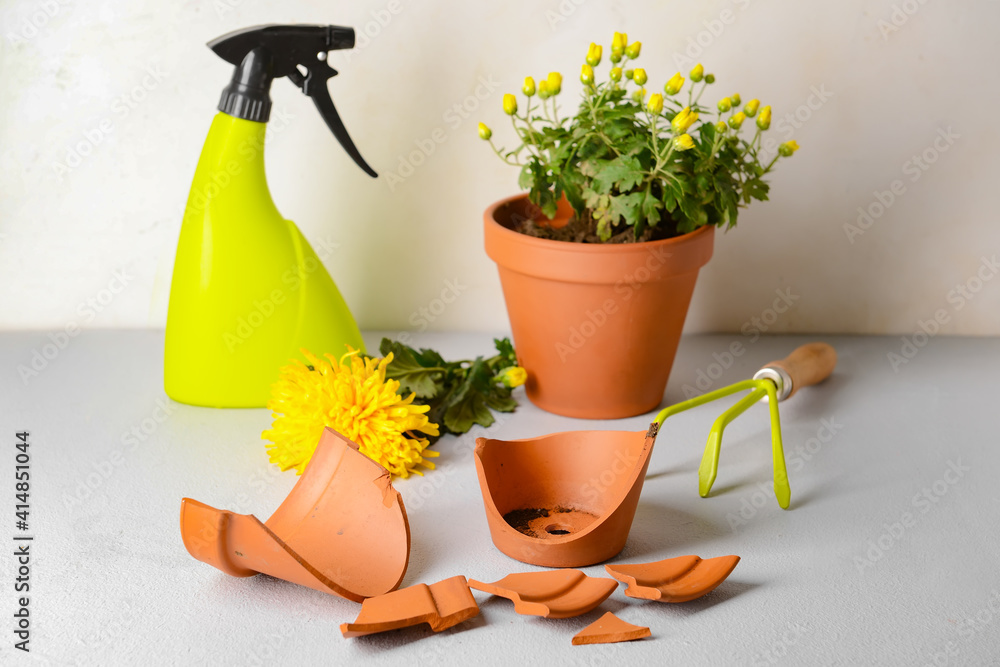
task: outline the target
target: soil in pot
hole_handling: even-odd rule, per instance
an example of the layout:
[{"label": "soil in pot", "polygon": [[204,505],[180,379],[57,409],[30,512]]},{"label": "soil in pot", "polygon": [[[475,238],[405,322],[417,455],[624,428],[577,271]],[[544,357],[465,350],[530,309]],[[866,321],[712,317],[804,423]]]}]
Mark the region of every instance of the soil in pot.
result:
[{"label": "soil in pot", "polygon": [[[573,216],[568,219],[557,217],[551,221],[538,209],[528,217],[514,221],[513,230],[532,237],[558,241],[581,243],[602,243],[597,233],[597,224],[589,212],[581,217]],[[631,228],[615,234],[603,244],[638,243],[671,238],[678,235],[675,223],[671,220],[664,220],[655,227],[647,227],[637,238]]]}]

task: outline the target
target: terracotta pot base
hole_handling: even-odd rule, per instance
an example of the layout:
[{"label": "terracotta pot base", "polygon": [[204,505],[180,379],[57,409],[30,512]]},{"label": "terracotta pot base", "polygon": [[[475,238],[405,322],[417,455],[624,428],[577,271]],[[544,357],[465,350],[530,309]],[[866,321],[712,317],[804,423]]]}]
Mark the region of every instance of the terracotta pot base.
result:
[{"label": "terracotta pot base", "polygon": [[549,567],[582,567],[611,559],[624,548],[635,512],[655,438],[655,429],[647,431],[576,431],[511,441],[478,438],[474,456],[491,537],[496,547],[509,556],[527,563]]}]

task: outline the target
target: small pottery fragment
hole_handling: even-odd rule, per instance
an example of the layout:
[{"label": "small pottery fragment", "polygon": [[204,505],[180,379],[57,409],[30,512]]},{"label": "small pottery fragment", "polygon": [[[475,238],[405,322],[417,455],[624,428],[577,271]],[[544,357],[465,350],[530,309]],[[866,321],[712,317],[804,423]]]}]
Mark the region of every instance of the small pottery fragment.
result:
[{"label": "small pottery fragment", "polygon": [[573,637],[572,644],[577,645],[614,643],[634,640],[652,636],[649,627],[636,626],[620,619],[611,612],[607,612],[600,618],[586,627]]},{"label": "small pottery fragment", "polygon": [[568,618],[578,616],[595,608],[609,596],[617,586],[617,582],[611,579],[589,577],[577,569],[556,570],[528,572],[511,574],[494,583],[485,583],[469,579],[469,587],[513,600],[516,613],[551,618]]},{"label": "small pottery fragment", "polygon": [[238,578],[263,573],[358,602],[397,589],[408,565],[410,542],[409,526],[401,495],[392,487],[388,471],[358,451],[357,445],[328,427],[324,432],[302,477],[266,524],[253,516],[217,509],[188,498],[182,499],[180,522],[184,545],[192,556]]},{"label": "small pottery fragment", "polygon": [[728,577],[740,560],[739,556],[732,555],[707,559],[702,559],[697,556],[691,555],[643,564],[626,564],[604,565],[609,574],[627,585],[624,595],[634,598],[675,603],[690,601],[702,597],[713,590]]},{"label": "small pottery fragment", "polygon": [[427,623],[434,632],[440,632],[479,614],[479,609],[465,577],[458,575],[431,585],[419,584],[365,600],[355,622],[341,624],[340,629],[345,638],[362,636]]}]

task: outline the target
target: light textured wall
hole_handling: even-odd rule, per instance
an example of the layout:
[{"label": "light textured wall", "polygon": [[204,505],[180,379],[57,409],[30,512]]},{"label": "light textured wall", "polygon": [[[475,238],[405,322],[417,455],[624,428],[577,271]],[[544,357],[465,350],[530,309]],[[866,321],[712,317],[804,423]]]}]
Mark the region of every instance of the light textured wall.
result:
[{"label": "light textured wall", "polygon": [[[773,176],[772,200],[745,211],[736,230],[718,236],[715,257],[703,271],[687,326],[690,331],[753,329],[755,316],[771,331],[907,333],[938,314],[946,333],[1000,334],[1000,280],[994,259],[1000,251],[996,206],[997,118],[1000,3],[984,0],[896,0],[864,1],[724,0],[697,2],[562,0],[275,2],[228,0],[193,2],[6,1],[0,11],[0,328],[60,328],[66,325],[156,327],[164,324],[176,238],[195,163],[230,67],[204,47],[206,41],[238,27],[271,22],[336,23],[365,31],[355,52],[333,54],[332,95],[357,145],[383,177],[371,181],[345,156],[305,96],[283,79],[273,85],[274,119],[266,159],[273,196],[284,213],[317,245],[334,245],[325,262],[364,328],[502,330],[508,326],[495,269],[482,250],[481,213],[488,203],[516,191],[516,172],[497,161],[475,133],[481,119],[509,139],[499,102],[503,92],[519,90],[522,76],[561,69],[566,78],[563,109],[577,101],[576,75],[590,40],[608,43],[615,28],[645,42],[641,60],[655,85],[700,60],[718,76],[715,93],[759,97],[774,108],[773,137],[797,140],[803,148]],[[778,291],[793,303],[784,314],[769,311]],[[865,229],[858,225],[859,207],[879,213]],[[437,300],[450,289],[460,296],[443,310]]]}]

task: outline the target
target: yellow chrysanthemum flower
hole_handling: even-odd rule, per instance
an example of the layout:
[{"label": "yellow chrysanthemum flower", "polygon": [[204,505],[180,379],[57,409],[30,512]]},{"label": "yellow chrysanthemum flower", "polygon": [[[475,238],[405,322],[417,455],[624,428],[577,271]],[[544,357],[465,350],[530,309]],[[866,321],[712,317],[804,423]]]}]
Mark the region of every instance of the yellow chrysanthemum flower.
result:
[{"label": "yellow chrysanthemum flower", "polygon": [[549,95],[558,95],[561,91],[562,75],[558,72],[550,72],[547,76],[547,84]]},{"label": "yellow chrysanthemum flower", "polygon": [[663,110],[663,100],[662,95],[657,93],[652,95],[649,100],[647,106],[650,112],[657,115]]},{"label": "yellow chrysanthemum flower", "polygon": [[268,446],[270,460],[284,470],[294,468],[301,475],[312,456],[324,429],[328,425],[359,445],[360,452],[382,465],[391,473],[406,478],[410,473],[421,474],[415,467],[434,468],[434,464],[425,459],[440,455],[435,451],[426,449],[430,442],[419,434],[439,436],[438,425],[430,423],[426,415],[428,405],[413,405],[414,395],[404,398],[398,393],[399,382],[385,377],[386,368],[392,359],[392,353],[381,359],[365,359],[354,349],[338,360],[329,354],[322,360],[302,349],[309,366],[297,360],[281,369],[279,379],[272,387],[272,397],[267,407],[272,410],[274,419],[271,429],[263,432],[262,438],[272,441]]},{"label": "yellow chrysanthemum flower", "polygon": [[664,88],[666,94],[671,96],[676,94],[683,88],[684,82],[684,77],[677,71],[665,85]]},{"label": "yellow chrysanthemum flower", "polygon": [[515,388],[525,384],[527,377],[527,371],[522,367],[514,366],[504,369],[499,375],[502,383],[509,388]]},{"label": "yellow chrysanthemum flower", "polygon": [[672,127],[674,131],[679,134],[686,133],[689,128],[698,120],[700,114],[691,111],[690,107],[686,107],[675,115],[671,122]]},{"label": "yellow chrysanthemum flower", "polygon": [[682,151],[688,150],[695,147],[695,144],[692,137],[686,133],[673,138],[673,144],[675,149]]}]

